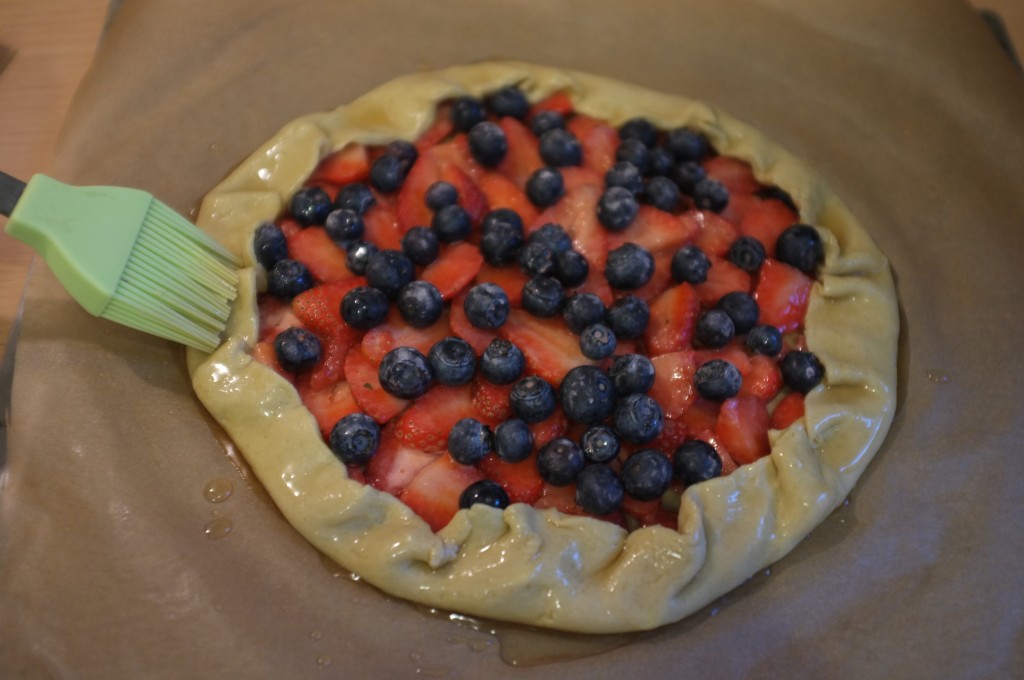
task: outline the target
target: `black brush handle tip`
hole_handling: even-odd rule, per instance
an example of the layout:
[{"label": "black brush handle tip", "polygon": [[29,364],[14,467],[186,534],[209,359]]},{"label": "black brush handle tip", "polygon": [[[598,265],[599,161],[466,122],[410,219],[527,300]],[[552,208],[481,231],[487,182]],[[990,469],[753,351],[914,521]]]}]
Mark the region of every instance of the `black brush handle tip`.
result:
[{"label": "black brush handle tip", "polygon": [[10,216],[14,209],[26,186],[25,183],[1,171],[0,172],[0,213],[6,216]]}]

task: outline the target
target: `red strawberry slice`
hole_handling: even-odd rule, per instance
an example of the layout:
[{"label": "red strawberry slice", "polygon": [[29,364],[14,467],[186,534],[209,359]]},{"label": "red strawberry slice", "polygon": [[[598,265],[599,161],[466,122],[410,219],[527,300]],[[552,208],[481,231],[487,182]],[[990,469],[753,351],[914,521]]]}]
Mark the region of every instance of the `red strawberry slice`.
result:
[{"label": "red strawberry slice", "polygon": [[405,323],[397,309],[392,309],[384,323],[366,332],[362,339],[362,352],[372,363],[379,364],[388,352],[397,347],[405,346],[414,348],[426,355],[436,342],[451,334],[444,313],[440,319],[429,327],[418,329]]},{"label": "red strawberry slice", "polygon": [[776,241],[783,231],[799,221],[798,215],[783,202],[776,199],[760,200],[754,199],[747,208],[739,224],[739,230],[743,235],[750,236],[759,240],[765,248],[768,257],[774,257]]},{"label": "red strawberry slice", "polygon": [[768,436],[770,425],[770,417],[765,403],[755,396],[738,396],[723,402],[719,415],[715,431],[734,460],[741,465],[751,463],[770,453],[771,448]]},{"label": "red strawberry slice", "polygon": [[441,179],[453,185],[456,189],[459,197],[458,202],[467,212],[474,224],[479,223],[490,209],[489,201],[486,195],[479,187],[471,176],[462,168],[453,164],[446,164],[441,170]]},{"label": "red strawberry slice", "polygon": [[587,259],[590,266],[590,278],[602,277],[608,250],[607,239],[607,231],[598,221],[596,216],[597,204],[600,197],[600,189],[587,183],[568,189],[566,195],[555,205],[542,212],[527,230],[531,232],[549,222],[561,225],[572,238],[574,248]]},{"label": "red strawberry slice", "polygon": [[304,327],[303,323],[295,314],[289,305],[270,295],[264,295],[259,298],[258,307],[260,323],[259,328],[259,340],[272,342],[280,332],[292,327]]},{"label": "red strawberry slice", "polygon": [[323,227],[311,226],[296,233],[287,240],[289,254],[291,258],[303,262],[317,281],[324,282],[331,282],[350,279],[356,276],[347,268],[346,254],[330,238]]},{"label": "red strawberry slice", "polygon": [[708,211],[690,211],[684,214],[683,219],[692,222],[698,229],[695,238],[695,243],[706,255],[722,258],[726,256],[732,244],[739,238],[740,234],[738,230],[734,225],[715,213]]},{"label": "red strawberry slice", "polygon": [[750,274],[738,267],[728,260],[716,257],[711,257],[707,279],[702,283],[695,286],[699,298],[702,306],[709,307],[717,303],[720,298],[730,292],[739,292],[750,293],[752,289],[752,280]]},{"label": "red strawberry slice", "polygon": [[513,265],[502,267],[497,267],[484,263],[477,274],[475,280],[476,284],[488,282],[498,284],[505,292],[509,299],[510,304],[514,307],[521,307],[523,286],[530,281],[530,276],[523,271],[519,266]]},{"label": "red strawberry slice", "polygon": [[459,420],[478,416],[472,397],[472,388],[468,385],[457,387],[450,387],[436,385],[414,402],[398,419],[395,424],[395,434],[404,443],[421,449],[428,452],[446,451],[448,434]]},{"label": "red strawberry slice", "polygon": [[791,392],[781,399],[775,407],[771,414],[770,425],[772,429],[784,429],[803,417],[805,411],[804,396],[798,392]]},{"label": "red strawberry slice", "polygon": [[[644,448],[652,448],[672,455],[678,447],[689,437],[689,431],[682,419],[676,419],[668,418],[663,421],[663,428],[662,433],[648,444],[644,445]],[[717,413],[715,416],[708,421],[709,425],[713,426],[717,418]]]},{"label": "red strawberry slice", "polygon": [[418,278],[433,284],[438,288],[444,300],[451,300],[459,293],[474,279],[484,262],[483,256],[477,247],[467,242],[459,242],[445,247],[436,260],[425,268]]},{"label": "red strawberry slice", "polygon": [[541,509],[552,508],[569,515],[591,517],[607,521],[620,526],[625,526],[625,517],[620,509],[606,515],[594,515],[585,512],[575,503],[576,483],[561,487],[545,484],[540,497],[534,502],[534,507]]},{"label": "red strawberry slice", "polygon": [[750,194],[762,187],[761,183],[757,180],[749,163],[740,159],[728,156],[715,156],[705,160],[702,164],[709,177],[720,182],[727,187],[732,194]]},{"label": "red strawberry slice", "polygon": [[654,515],[657,511],[661,509],[661,497],[646,501],[641,501],[632,497],[627,494],[624,498],[621,507],[622,512],[638,521],[647,516]]},{"label": "red strawberry slice", "polygon": [[464,303],[466,295],[465,291],[454,299],[450,307],[448,321],[453,335],[462,338],[471,345],[478,356],[482,354],[490,344],[498,335],[493,331],[477,328],[470,323],[464,309]]},{"label": "red strawberry slice", "polygon": [[566,128],[575,135],[580,142],[583,149],[583,165],[602,175],[615,164],[615,155],[619,142],[617,130],[606,124],[588,116],[577,114],[568,121]]},{"label": "red strawberry slice", "polygon": [[454,130],[454,124],[450,115],[450,108],[447,104],[438,107],[437,115],[434,121],[431,125],[415,142],[417,149],[421,154],[445,140],[451,135]]},{"label": "red strawberry slice", "polygon": [[353,348],[346,356],[345,365],[345,375],[355,400],[364,412],[379,423],[386,423],[403,410],[410,402],[398,398],[386,392],[380,385],[378,374],[378,365],[370,361],[360,349]]},{"label": "red strawberry slice", "polygon": [[644,335],[644,339],[648,354],[654,356],[670,352],[676,352],[689,347],[700,311],[700,302],[697,292],[693,286],[686,282],[669,288],[650,303],[650,320]]},{"label": "red strawberry slice", "polygon": [[252,355],[254,360],[267,366],[289,381],[294,381],[294,375],[281,367],[277,359],[276,352],[272,341],[259,341],[254,348]]},{"label": "red strawberry slice", "polygon": [[562,174],[566,192],[570,193],[579,189],[584,186],[597,189],[599,193],[603,191],[604,187],[604,180],[602,174],[590,168],[583,166],[570,166],[559,168]]},{"label": "red strawberry slice", "polygon": [[684,426],[689,435],[695,437],[702,432],[714,430],[720,409],[721,404],[697,397],[691,405],[683,414],[679,420]]},{"label": "red strawberry slice", "polygon": [[727,206],[721,211],[720,215],[729,222],[735,225],[739,225],[745,217],[752,206],[760,201],[755,194],[741,193],[735,193],[730,196]]},{"label": "red strawberry slice", "polygon": [[614,297],[620,297],[631,295],[649,302],[662,294],[675,284],[671,274],[671,268],[672,254],[665,252],[660,252],[653,255],[655,265],[653,273],[648,282],[639,288],[632,291],[614,291]]},{"label": "red strawberry slice", "polygon": [[775,326],[784,333],[796,330],[802,323],[806,313],[813,280],[797,269],[779,261],[770,258],[765,260],[760,270],[754,296],[760,308],[759,324],[769,324]]},{"label": "red strawberry slice", "polygon": [[399,496],[400,500],[424,520],[435,532],[445,527],[459,510],[459,497],[467,487],[483,478],[476,467],[461,465],[453,461],[448,454],[436,456],[434,461],[422,468]]},{"label": "red strawberry slice", "polygon": [[649,205],[641,205],[633,223],[621,232],[614,232],[608,235],[608,249],[614,249],[629,241],[641,246],[653,254],[664,253],[672,255],[681,247],[692,240],[700,230],[703,220],[696,216],[701,213],[690,212],[680,216],[669,213]]},{"label": "red strawberry slice", "polygon": [[304,404],[314,417],[323,436],[327,438],[335,424],[343,417],[361,411],[348,384],[344,382],[340,382],[325,388],[318,389],[313,387],[310,381],[301,375],[295,384]]},{"label": "red strawberry slice", "polygon": [[423,151],[410,169],[397,198],[396,217],[400,234],[415,226],[427,226],[432,222],[433,212],[425,203],[425,194],[431,185],[439,181],[447,181],[455,187],[459,196],[459,204],[465,208],[474,222],[480,220],[488,210],[487,198],[476,185],[471,175],[471,161],[464,157],[462,149],[454,143],[445,143]]},{"label": "red strawberry slice", "polygon": [[399,229],[397,213],[389,200],[384,200],[378,195],[378,199],[375,205],[369,208],[363,215],[364,227],[364,240],[375,244],[380,249],[400,250],[402,233]]},{"label": "red strawberry slice", "polygon": [[751,373],[752,369],[751,359],[740,339],[735,339],[724,347],[716,349],[703,349],[695,351],[695,360],[698,368],[712,359],[719,359],[727,361],[737,368],[741,375],[745,378]]},{"label": "red strawberry slice", "polygon": [[573,112],[573,104],[568,94],[562,91],[551,94],[531,106],[528,118],[531,117],[542,111],[553,111],[561,114],[566,117]]},{"label": "red strawberry slice", "polygon": [[547,419],[537,423],[533,423],[528,426],[533,436],[535,448],[540,448],[554,439],[565,434],[569,427],[569,422],[561,407],[556,407],[554,413]]},{"label": "red strawberry slice", "polygon": [[504,132],[507,141],[508,149],[504,158],[498,165],[496,169],[511,180],[520,188],[525,188],[526,182],[534,171],[544,166],[539,151],[539,143],[537,139],[527,127],[517,119],[506,116],[500,119],[499,124]]},{"label": "red strawberry slice", "polygon": [[348,353],[358,340],[358,335],[342,331],[326,338],[321,338],[321,359],[308,374],[310,386],[314,391],[328,388],[339,382],[344,380],[344,363]]},{"label": "red strawberry slice", "polygon": [[651,359],[655,369],[655,380],[649,394],[661,407],[666,418],[673,419],[680,418],[696,399],[696,391],[693,378],[696,371],[696,362],[692,351],[685,350],[661,355]]},{"label": "red strawberry slice", "polygon": [[514,383],[506,385],[496,385],[478,375],[474,380],[472,396],[474,406],[480,420],[493,427],[508,419],[512,416],[512,412],[509,399]]},{"label": "red strawberry slice", "polygon": [[504,461],[495,454],[490,454],[479,463],[479,468],[485,478],[490,479],[498,483],[505,489],[511,503],[534,503],[540,496],[545,484],[538,472],[535,455],[524,461],[513,463]]},{"label": "red strawberry slice", "polygon": [[582,364],[595,364],[580,351],[578,337],[571,332],[560,317],[545,319],[534,317],[525,311],[514,309],[510,312],[508,320],[498,331],[501,336],[517,345],[525,354],[528,371],[543,378],[557,388],[568,371]]},{"label": "red strawberry slice", "polygon": [[756,354],[749,358],[750,369],[748,373],[743,379],[740,394],[754,396],[767,403],[777,395],[783,386],[783,380],[781,370],[775,360],[764,355]]},{"label": "red strawberry slice", "polygon": [[360,276],[317,286],[298,295],[292,300],[291,309],[296,317],[308,328],[322,338],[340,334],[350,335],[353,341],[359,337],[360,332],[347,325],[341,317],[340,307],[345,294],[357,287],[367,285],[366,280]]},{"label": "red strawberry slice", "polygon": [[705,442],[711,445],[716,451],[722,463],[722,469],[720,476],[727,476],[737,469],[738,465],[736,461],[732,456],[720,436],[715,433],[712,428],[701,432],[696,432],[692,439],[697,439]]},{"label": "red strawberry slice", "polygon": [[536,208],[529,200],[523,190],[507,177],[496,172],[486,171],[478,178],[477,183],[481,191],[485,196],[490,210],[501,208],[507,208],[516,211],[523,220],[524,224],[531,224],[536,218],[538,213]]},{"label": "red strawberry slice", "polygon": [[353,143],[338,151],[333,153],[322,159],[310,177],[309,182],[315,182],[326,181],[339,186],[355,182],[361,182],[368,178],[369,174],[370,164],[366,147],[361,144]]},{"label": "red strawberry slice", "polygon": [[424,467],[435,461],[438,456],[404,444],[395,434],[392,427],[385,427],[381,433],[381,440],[377,451],[366,466],[366,478],[368,483],[380,490],[398,496]]}]

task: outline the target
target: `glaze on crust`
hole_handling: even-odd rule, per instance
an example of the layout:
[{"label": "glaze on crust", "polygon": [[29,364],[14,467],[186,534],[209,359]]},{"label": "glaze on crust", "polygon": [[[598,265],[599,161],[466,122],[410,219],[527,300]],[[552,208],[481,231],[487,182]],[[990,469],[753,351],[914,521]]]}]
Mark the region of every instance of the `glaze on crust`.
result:
[{"label": "glaze on crust", "polygon": [[[895,411],[898,318],[895,290],[888,262],[842,203],[804,164],[750,127],[701,103],[586,74],[516,62],[489,62],[398,78],[335,110],[304,117],[286,126],[205,197],[197,223],[248,262],[225,342],[209,356],[190,349],[189,362],[194,389],[204,405],[229,434],[290,524],[318,549],[387,593],[426,605],[479,616],[577,632],[606,633],[651,629],[686,617],[785,555],[843,501],[882,443]],[[251,253],[251,235],[258,223],[275,219],[321,158],[349,143],[380,144],[397,138],[414,140],[432,123],[437,102],[466,94],[479,96],[508,84],[518,84],[533,101],[560,90],[569,94],[576,111],[617,124],[642,115],[663,129],[685,125],[705,133],[718,152],[750,162],[759,180],[780,186],[794,198],[804,222],[817,226],[825,243],[826,259],[811,294],[805,323],[807,344],[827,368],[824,382],[807,395],[805,416],[784,431],[771,431],[772,454],[723,477],[689,487],[681,498],[678,532],[656,525],[629,533],[608,522],[515,504],[503,511],[479,505],[461,512],[438,534],[395,497],[348,478],[345,468],[324,442],[315,421],[290,383],[250,356],[257,337],[256,297],[265,276]]]}]

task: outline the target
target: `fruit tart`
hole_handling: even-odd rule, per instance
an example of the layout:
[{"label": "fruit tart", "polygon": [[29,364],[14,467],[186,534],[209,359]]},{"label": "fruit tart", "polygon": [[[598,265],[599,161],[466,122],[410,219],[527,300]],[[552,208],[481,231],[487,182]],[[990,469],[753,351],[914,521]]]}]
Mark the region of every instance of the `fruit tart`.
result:
[{"label": "fruit tart", "polygon": [[603,633],[649,629],[684,618],[782,557],[843,501],[884,439],[894,413],[898,313],[889,264],[848,210],[805,165],[754,129],[702,103],[591,75],[516,62],[487,62],[398,78],[333,111],[310,115],[286,126],[205,197],[198,222],[248,262],[226,338],[216,352],[188,356],[195,392],[232,439],[289,523],[324,554],[389,594],[460,613],[578,632]]}]

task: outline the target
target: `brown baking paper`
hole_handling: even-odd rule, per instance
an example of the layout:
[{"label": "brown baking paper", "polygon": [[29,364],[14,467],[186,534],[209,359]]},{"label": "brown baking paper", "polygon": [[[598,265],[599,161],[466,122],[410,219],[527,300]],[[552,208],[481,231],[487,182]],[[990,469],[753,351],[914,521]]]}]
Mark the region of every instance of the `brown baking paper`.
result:
[{"label": "brown baking paper", "polygon": [[890,259],[898,282],[902,314],[899,407],[889,438],[848,501],[781,562],[694,617],[651,633],[603,637],[572,636],[450,616],[391,599],[331,566],[300,538],[226,453],[189,388],[181,348],[90,317],[76,307],[40,263],[32,269],[16,360],[10,440],[0,495],[0,670],[2,677],[249,677],[654,677],[1019,677],[1024,669],[1024,545],[1021,528],[1024,427],[1015,396],[1024,374],[1015,349],[1024,332],[1016,275],[1024,245],[1024,84],[973,11],[959,2],[582,2],[314,2],[135,0],[121,6],[67,122],[56,173],[62,180],[143,187],[188,215],[212,186],[291,118],[336,106],[399,74],[488,58],[512,58],[585,70],[706,101],[752,124],[813,166],[844,199]]}]

